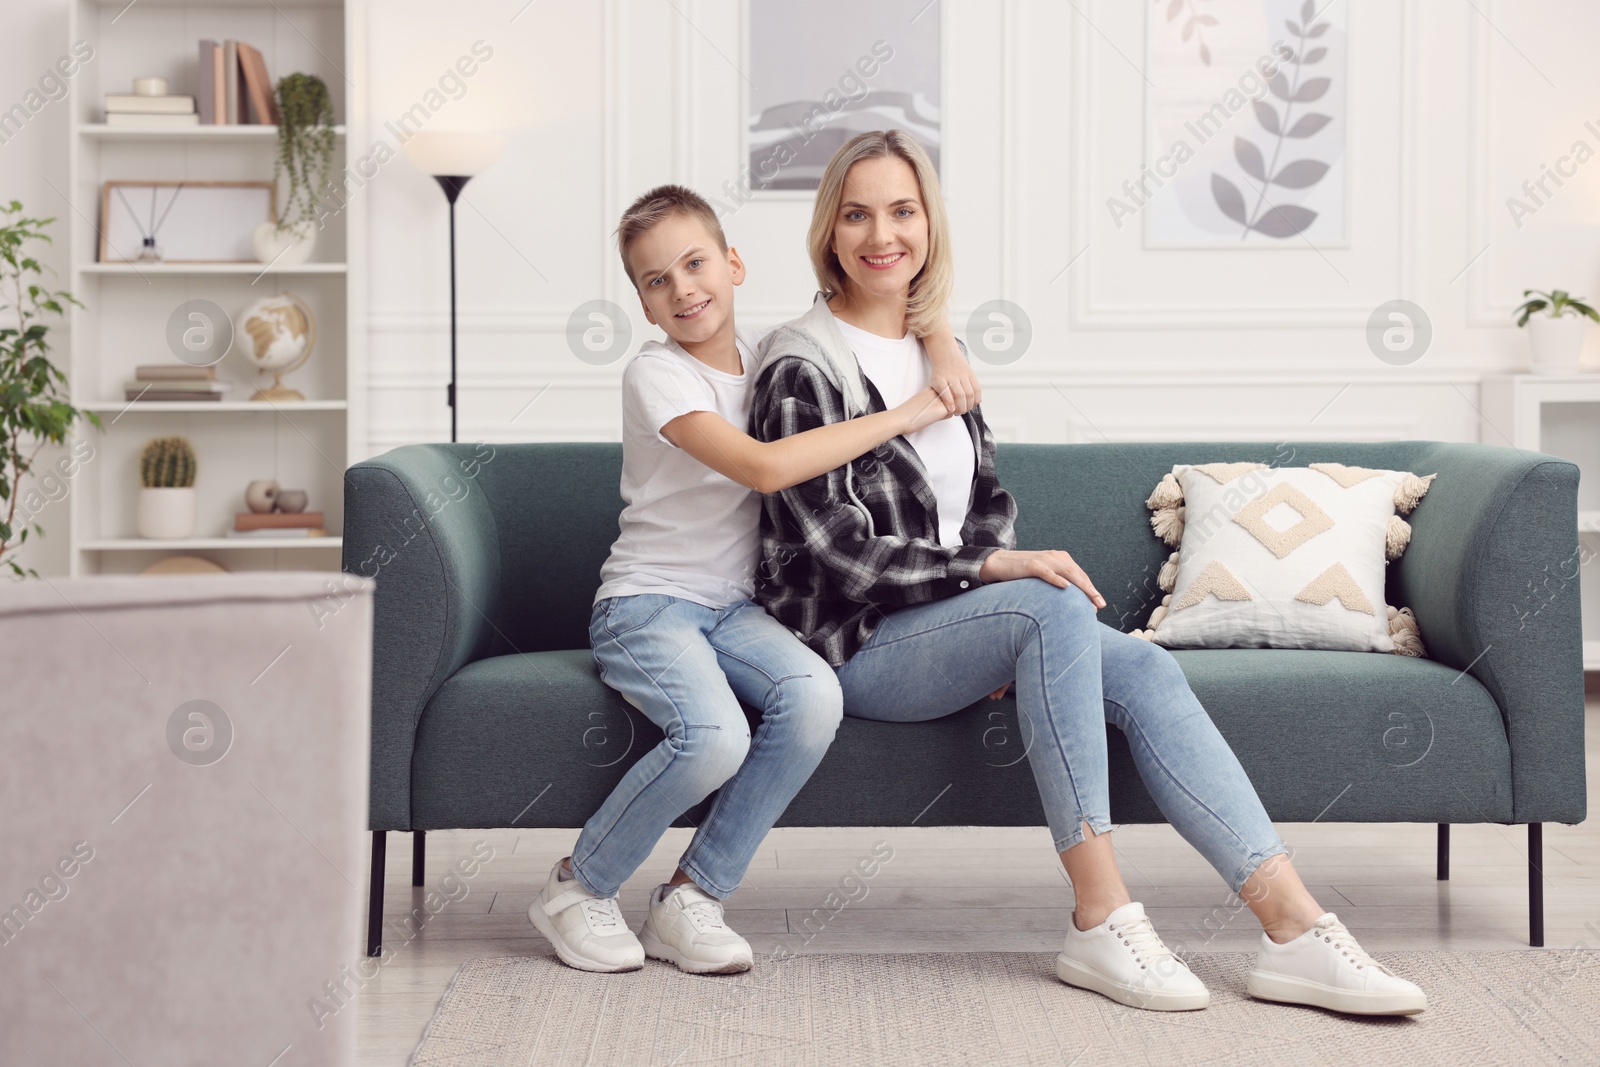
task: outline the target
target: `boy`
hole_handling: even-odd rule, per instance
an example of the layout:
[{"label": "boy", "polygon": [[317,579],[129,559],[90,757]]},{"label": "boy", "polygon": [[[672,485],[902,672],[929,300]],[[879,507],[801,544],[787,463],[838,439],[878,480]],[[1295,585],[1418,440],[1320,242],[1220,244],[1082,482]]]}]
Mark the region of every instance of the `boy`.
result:
[{"label": "boy", "polygon": [[[682,186],[664,185],[645,193],[627,210],[617,231],[620,255],[648,320],[666,331],[667,342],[647,342],[625,371],[621,531],[601,572],[589,632],[600,677],[661,728],[666,738],[638,760],[583,829],[571,855],[554,866],[528,913],[565,963],[582,970],[612,972],[640,969],[647,954],[695,974],[735,973],[752,966],[752,948],[723,921],[722,901],[737,888],[758,845],[823,757],[842,716],[842,698],[832,669],[751,599],[759,546],[759,497],[820,475],[889,440],[966,409],[977,387],[949,329],[928,339],[935,383],[901,406],[774,442],[761,443],[746,435],[757,341],[735,328],[732,289],[744,281],[745,268],[706,200]],[[623,923],[616,895],[676,818],[714,791],[719,793],[668,883],[655,887],[638,938]],[[740,700],[761,709],[761,721],[752,736]]]}]

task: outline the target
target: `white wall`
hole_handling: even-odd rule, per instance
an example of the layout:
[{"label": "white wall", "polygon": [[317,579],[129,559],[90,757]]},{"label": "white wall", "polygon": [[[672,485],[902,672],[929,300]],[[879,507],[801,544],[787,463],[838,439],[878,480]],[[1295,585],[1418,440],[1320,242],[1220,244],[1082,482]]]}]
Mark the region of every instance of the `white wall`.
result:
[{"label": "white wall", "polygon": [[[1600,298],[1600,160],[1589,162],[1518,229],[1505,202],[1583,139],[1600,150],[1600,70],[1586,53],[1600,30],[1600,9],[1583,0],[1350,2],[1349,247],[1261,252],[1143,251],[1138,226],[1114,227],[1104,201],[1142,167],[1144,21],[1153,5],[1122,0],[942,0],[925,15],[944,20],[944,179],[958,259],[957,327],[978,303],[1004,296],[1026,309],[1036,331],[1029,354],[1010,366],[982,366],[986,413],[1003,440],[1478,438],[1477,378],[1520,367],[1526,340],[1508,321],[1522,288],[1559,286]],[[610,234],[623,207],[647,186],[677,180],[714,195],[741,170],[740,0],[597,0],[582,4],[384,0],[369,15],[370,138],[396,139],[386,128],[481,39],[494,53],[429,128],[514,128],[507,156],[468,188],[459,211],[462,440],[616,439],[619,363],[597,368],[575,358],[566,341],[567,316],[584,301],[606,297],[634,310],[635,343],[652,334],[618,268]],[[399,158],[370,183],[370,452],[449,435],[445,203],[433,183]],[[741,321],[762,327],[804,312],[815,289],[802,249],[809,205],[794,199],[748,202],[724,224],[752,271],[738,298]],[[52,104],[0,153],[0,195],[50,213],[64,207],[44,179],[63,184],[66,108]],[[17,99],[66,38],[62,0],[23,0],[1,14],[11,55],[37,59],[0,68],[0,104]],[[1363,325],[1374,306],[1400,296],[1424,306],[1436,331],[1430,352],[1411,367],[1385,365],[1368,350]],[[1586,358],[1600,367],[1600,331],[1591,331]]]}]

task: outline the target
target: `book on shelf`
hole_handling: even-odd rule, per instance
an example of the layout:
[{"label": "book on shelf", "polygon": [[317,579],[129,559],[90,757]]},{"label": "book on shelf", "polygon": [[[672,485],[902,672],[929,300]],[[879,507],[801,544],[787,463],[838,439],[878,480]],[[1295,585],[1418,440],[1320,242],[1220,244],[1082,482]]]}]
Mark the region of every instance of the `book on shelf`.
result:
[{"label": "book on shelf", "polygon": [[165,391],[176,391],[200,393],[222,393],[230,386],[228,382],[205,379],[182,379],[178,378],[158,379],[148,379],[142,377],[125,381],[125,388],[133,391],[149,388]]},{"label": "book on shelf", "polygon": [[226,100],[225,51],[222,45],[212,42],[213,46],[211,53],[212,100],[213,124],[219,125],[227,123]]},{"label": "book on shelf", "polygon": [[193,114],[196,110],[194,97],[187,95],[161,95],[117,94],[107,93],[105,97],[105,109],[108,115],[120,113],[149,114]]},{"label": "book on shelf", "polygon": [[180,114],[138,113],[117,113],[113,112],[106,115],[106,125],[110,127],[160,129],[191,127],[200,125],[199,117],[196,113]]},{"label": "book on shelf", "polygon": [[235,529],[226,531],[226,537],[247,539],[254,538],[264,539],[282,537],[290,538],[295,537],[325,537],[329,535],[326,529],[319,527],[285,528],[269,528],[242,530]]},{"label": "book on shelf", "polygon": [[202,392],[149,388],[125,389],[124,401],[154,402],[159,401],[210,402],[221,401],[223,396],[222,392]]},{"label": "book on shelf", "polygon": [[318,528],[324,525],[324,513],[319,510],[293,513],[277,512],[248,512],[236,513],[234,529],[243,531],[263,529],[286,530],[305,528]]},{"label": "book on shelf", "polygon": [[[241,120],[257,124],[277,125],[278,115],[274,89],[261,52],[241,40],[237,45],[240,68],[244,91],[241,95],[248,97],[250,118],[246,121],[241,115]],[[241,101],[241,112],[245,109]]]},{"label": "book on shelf", "polygon": [[240,124],[239,70],[237,40],[227,39],[224,43],[224,76],[225,124]]},{"label": "book on shelf", "polygon": [[135,377],[144,380],[215,380],[215,365],[195,365],[179,362],[177,363],[147,364],[136,365]]},{"label": "book on shelf", "polygon": [[206,39],[199,42],[199,49],[197,69],[197,111],[200,125],[212,125],[216,123],[216,97],[213,76],[214,64],[220,63],[220,57],[212,58],[218,47],[215,41]]}]

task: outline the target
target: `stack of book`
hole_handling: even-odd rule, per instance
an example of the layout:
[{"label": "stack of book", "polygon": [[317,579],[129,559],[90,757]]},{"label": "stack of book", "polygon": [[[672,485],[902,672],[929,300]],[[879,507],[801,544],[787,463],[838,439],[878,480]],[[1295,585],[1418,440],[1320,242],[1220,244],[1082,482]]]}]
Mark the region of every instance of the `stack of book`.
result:
[{"label": "stack of book", "polygon": [[272,512],[265,513],[249,512],[236,513],[234,528],[226,533],[228,537],[256,538],[289,537],[317,537],[328,536],[324,525],[324,512],[307,512],[294,513]]},{"label": "stack of book", "polygon": [[145,95],[133,93],[121,94],[107,93],[105,97],[106,125],[112,126],[151,128],[185,127],[199,125],[200,117],[196,112],[195,97],[187,95]]},{"label": "stack of book", "polygon": [[277,125],[278,113],[274,89],[261,52],[244,42],[228,39],[221,43],[211,40],[200,40],[197,81],[199,96],[198,122],[203,125],[256,124]]},{"label": "stack of book", "polygon": [[220,401],[229,383],[215,380],[215,366],[196,366],[181,362],[165,364],[139,365],[136,369],[137,378],[125,381],[125,401]]}]

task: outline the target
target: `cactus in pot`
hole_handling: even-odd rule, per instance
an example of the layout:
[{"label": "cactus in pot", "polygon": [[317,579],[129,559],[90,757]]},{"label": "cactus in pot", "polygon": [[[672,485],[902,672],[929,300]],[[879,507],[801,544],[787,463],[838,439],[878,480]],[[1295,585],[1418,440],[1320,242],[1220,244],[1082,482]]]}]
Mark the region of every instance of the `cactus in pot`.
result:
[{"label": "cactus in pot", "polygon": [[152,539],[185,539],[193,536],[197,519],[195,482],[197,462],[192,445],[181,435],[152,438],[145,444],[140,457],[141,486],[138,503],[138,529],[141,536]]}]

